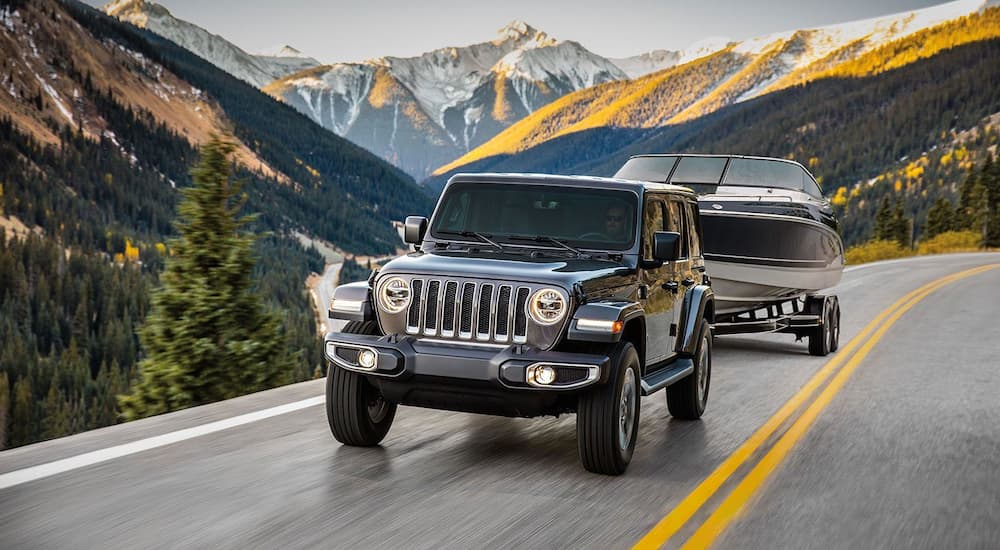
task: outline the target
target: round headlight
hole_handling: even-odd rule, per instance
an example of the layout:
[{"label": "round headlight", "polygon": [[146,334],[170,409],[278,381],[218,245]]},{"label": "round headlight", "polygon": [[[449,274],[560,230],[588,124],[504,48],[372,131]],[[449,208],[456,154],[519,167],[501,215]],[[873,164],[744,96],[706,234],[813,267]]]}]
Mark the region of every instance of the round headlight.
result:
[{"label": "round headlight", "polygon": [[553,289],[540,289],[533,294],[529,301],[529,314],[535,322],[544,325],[551,325],[560,321],[566,313],[566,303],[561,293]]},{"label": "round headlight", "polygon": [[406,280],[400,277],[393,277],[384,283],[381,287],[379,295],[379,303],[383,309],[391,313],[399,313],[406,309],[410,303],[411,295],[409,284]]}]

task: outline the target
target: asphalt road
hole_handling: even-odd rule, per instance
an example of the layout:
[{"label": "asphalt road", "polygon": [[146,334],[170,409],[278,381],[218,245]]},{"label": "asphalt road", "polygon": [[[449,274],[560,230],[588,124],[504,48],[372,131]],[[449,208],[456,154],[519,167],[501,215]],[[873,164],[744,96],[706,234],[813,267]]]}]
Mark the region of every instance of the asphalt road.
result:
[{"label": "asphalt road", "polygon": [[318,315],[322,319],[320,332],[325,333],[329,330],[328,325],[332,322],[338,331],[341,327],[336,320],[328,319],[326,314],[330,306],[333,293],[336,288],[340,270],[343,265],[343,261],[339,262],[326,264],[324,271],[320,280],[312,291],[313,303]]},{"label": "asphalt road", "polygon": [[[313,548],[469,548],[498,547],[624,548],[638,541],[794,395],[830,359],[812,357],[789,335],[718,338],[708,411],[700,422],[673,421],[667,413],[662,392],[643,401],[638,445],[627,475],[616,478],[588,474],[578,465],[574,418],[506,419],[401,407],[382,448],[342,448],[329,434],[322,406],[318,405],[0,489],[0,548]],[[993,314],[1000,301],[999,268],[950,284],[923,299],[888,330],[810,429],[717,542],[722,548],[1000,547],[1000,399],[1000,327]],[[0,453],[0,474],[320,395],[324,382],[316,381]],[[838,290],[842,308],[842,346],[896,299],[928,282],[971,267],[1000,262],[1000,253],[933,257],[861,266],[846,273]],[[730,487],[730,483],[668,543],[672,548],[687,539]]]}]

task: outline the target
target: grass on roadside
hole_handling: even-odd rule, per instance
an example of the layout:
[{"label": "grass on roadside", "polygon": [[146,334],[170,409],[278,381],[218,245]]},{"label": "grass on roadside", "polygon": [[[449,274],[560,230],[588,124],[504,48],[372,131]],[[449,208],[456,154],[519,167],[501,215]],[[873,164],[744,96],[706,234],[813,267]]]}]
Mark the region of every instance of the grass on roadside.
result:
[{"label": "grass on roadside", "polygon": [[901,246],[898,242],[889,240],[876,240],[848,248],[845,252],[846,264],[852,265],[911,256],[921,255],[977,251],[981,249],[981,237],[979,233],[972,231],[948,231],[940,234],[924,242],[920,242],[916,250],[911,249]]}]

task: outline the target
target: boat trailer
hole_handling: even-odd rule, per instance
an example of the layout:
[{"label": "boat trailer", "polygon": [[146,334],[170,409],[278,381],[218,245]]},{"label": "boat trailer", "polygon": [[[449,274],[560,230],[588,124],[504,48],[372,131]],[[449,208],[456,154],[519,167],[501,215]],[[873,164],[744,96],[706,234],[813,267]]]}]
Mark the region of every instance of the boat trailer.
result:
[{"label": "boat trailer", "polygon": [[717,316],[713,325],[713,331],[715,335],[766,333],[778,332],[795,334],[797,341],[808,337],[810,355],[825,356],[839,348],[840,318],[839,298],[835,295],[812,294],[799,296],[752,310],[733,314]]}]

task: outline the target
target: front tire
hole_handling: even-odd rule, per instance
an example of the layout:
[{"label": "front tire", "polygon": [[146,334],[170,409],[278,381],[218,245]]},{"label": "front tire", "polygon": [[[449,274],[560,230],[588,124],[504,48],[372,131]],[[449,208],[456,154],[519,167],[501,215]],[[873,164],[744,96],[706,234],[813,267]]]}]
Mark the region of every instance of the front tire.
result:
[{"label": "front tire", "polygon": [[577,409],[577,434],[579,455],[584,468],[591,472],[609,475],[619,475],[625,472],[634,452],[638,430],[640,407],[640,373],[638,355],[633,345],[627,341],[617,345],[611,355],[608,382],[580,396]]},{"label": "front tire", "polygon": [[694,364],[694,371],[684,379],[666,388],[666,399],[669,412],[673,417],[684,420],[696,420],[702,416],[706,407],[710,385],[711,373],[711,354],[713,342],[711,327],[707,320],[703,320],[699,329],[699,340],[692,360]]},{"label": "front tire", "polygon": [[[326,409],[329,426],[335,439],[345,445],[358,446],[374,446],[379,444],[389,431],[396,412],[396,404],[385,401],[379,390],[362,375],[349,371],[331,363],[328,369],[326,392]],[[377,323],[352,321],[347,324],[342,332],[356,334],[378,335]]]}]

